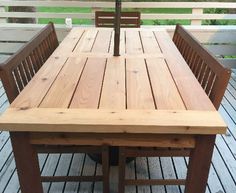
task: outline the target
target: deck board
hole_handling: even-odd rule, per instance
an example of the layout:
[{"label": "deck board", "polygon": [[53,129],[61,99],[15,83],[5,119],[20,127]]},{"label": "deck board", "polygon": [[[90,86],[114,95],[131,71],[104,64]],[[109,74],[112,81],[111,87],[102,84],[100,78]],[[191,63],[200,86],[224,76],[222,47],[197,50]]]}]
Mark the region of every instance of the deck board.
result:
[{"label": "deck board", "polygon": [[[216,143],[209,176],[207,193],[236,193],[236,108],[236,74],[232,73],[231,79],[219,110],[220,113],[228,125],[227,135],[217,135]],[[101,166],[94,163],[87,155],[74,153],[76,154],[40,154],[39,156],[41,171],[43,175],[79,175],[83,172],[83,175],[97,175],[101,173]],[[174,178],[183,178],[186,176],[186,172],[188,159],[180,157],[181,158],[138,158],[137,160],[126,165],[127,178],[165,178],[169,177]],[[18,179],[15,167],[15,163],[13,155],[8,132],[2,131],[4,132],[0,132],[0,192],[5,193],[20,193]],[[102,185],[100,182],[96,183],[78,183],[71,182],[67,183],[44,183],[44,191],[50,193],[80,193],[85,192],[98,193],[102,192]],[[183,193],[185,187],[171,186],[151,186],[137,188],[133,187],[127,187],[125,192],[132,193],[141,193],[145,192],[160,193]],[[9,104],[4,91],[0,83],[0,112],[3,112]],[[115,193],[117,186],[117,168],[113,167],[111,170],[111,193]]]}]

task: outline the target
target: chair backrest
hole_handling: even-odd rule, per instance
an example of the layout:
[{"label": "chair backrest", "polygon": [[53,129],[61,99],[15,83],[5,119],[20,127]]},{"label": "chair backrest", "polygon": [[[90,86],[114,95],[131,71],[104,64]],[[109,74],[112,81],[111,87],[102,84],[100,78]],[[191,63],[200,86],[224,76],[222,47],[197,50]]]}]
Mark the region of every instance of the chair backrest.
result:
[{"label": "chair backrest", "polygon": [[[96,27],[114,27],[115,15],[115,13],[114,12],[96,11],[95,14],[95,23]],[[140,26],[140,12],[121,12],[121,27],[130,28],[139,28]]]},{"label": "chair backrest", "polygon": [[10,103],[16,98],[21,91],[28,83],[32,79],[35,74],[41,67],[46,61],[53,52],[58,46],[59,44],[53,23],[49,23],[48,25],[41,30],[28,42],[5,62],[0,64],[0,77],[4,87]]},{"label": "chair backrest", "polygon": [[221,64],[209,51],[204,48],[198,40],[197,40],[190,34],[181,26],[177,24],[174,35],[173,40],[176,46],[189,66],[195,76],[211,100],[217,110],[219,107],[228,83],[231,74],[231,70],[224,68]]}]

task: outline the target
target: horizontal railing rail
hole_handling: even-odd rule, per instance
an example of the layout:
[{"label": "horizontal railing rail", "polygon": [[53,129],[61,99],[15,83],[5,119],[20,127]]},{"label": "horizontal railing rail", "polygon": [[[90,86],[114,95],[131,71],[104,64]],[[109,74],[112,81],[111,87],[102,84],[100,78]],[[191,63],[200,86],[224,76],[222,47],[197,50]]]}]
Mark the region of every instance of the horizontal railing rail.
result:
[{"label": "horizontal railing rail", "polygon": [[[151,13],[141,13],[141,19],[154,20],[158,19],[159,20],[177,20],[191,20],[191,24],[196,25],[201,25],[202,20],[236,20],[236,14],[230,13],[205,13],[203,9],[209,8],[236,9],[236,3],[204,2],[122,2],[122,8],[144,9],[151,8],[175,8],[173,9],[182,8],[187,8],[192,10],[191,13],[176,13],[172,14],[168,13],[157,13],[159,12]],[[30,12],[8,12],[8,8],[4,11],[0,12],[0,18],[61,18],[84,19],[88,19],[93,20],[95,16],[94,15],[93,10],[96,10],[108,8],[114,8],[114,2],[101,2],[71,1],[59,1],[55,0],[51,1],[45,0],[47,1],[18,1],[0,0],[0,7],[18,6],[23,7],[32,7],[30,6],[39,7],[62,7],[67,8],[71,7],[86,8],[91,8],[92,10],[90,13],[77,13],[66,12],[62,13],[50,12],[40,12],[38,11],[34,13]]]},{"label": "horizontal railing rail", "polygon": [[[236,12],[226,10],[236,9],[236,2],[227,3],[225,2],[122,2],[122,8],[127,9],[141,10],[141,20],[147,20],[187,20],[191,21],[192,26],[186,26],[186,28],[212,52],[227,66],[236,68],[236,25],[232,26],[219,25],[215,26],[208,26],[204,25],[200,26],[206,20],[225,20],[229,21],[236,20]],[[36,0],[32,1],[22,0],[0,0],[0,62],[3,61],[20,48],[37,31],[45,25],[40,23],[41,18],[54,19],[58,19],[60,18],[63,23],[63,19],[68,18],[86,20],[94,21],[95,16],[94,11],[99,10],[111,10],[115,5],[114,1],[112,2],[90,1],[60,0]],[[37,24],[32,24],[6,23],[8,18],[36,18],[35,22],[40,22]],[[56,26],[58,37],[60,41],[67,35],[71,28],[63,24],[57,24]],[[36,12],[10,12],[8,8],[12,6],[27,7],[36,7]],[[160,13],[160,9],[155,8],[179,9],[183,8],[188,9],[187,12],[177,13]],[[73,7],[73,12],[69,9],[65,9],[64,12],[56,12],[54,7],[69,8]],[[174,30],[174,26],[163,26],[172,35]],[[74,8],[82,8],[86,9],[86,14],[83,10]],[[223,10],[223,12],[218,12],[218,9]],[[51,9],[46,9],[42,10],[42,8],[53,8]],[[153,11],[145,11],[149,9]],[[172,24],[171,22],[167,24]]]}]

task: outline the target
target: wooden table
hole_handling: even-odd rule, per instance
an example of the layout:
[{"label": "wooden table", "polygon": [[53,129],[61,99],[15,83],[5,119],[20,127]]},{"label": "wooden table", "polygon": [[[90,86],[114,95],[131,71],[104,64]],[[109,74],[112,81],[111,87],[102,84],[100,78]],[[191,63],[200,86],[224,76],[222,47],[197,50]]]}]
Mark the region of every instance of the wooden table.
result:
[{"label": "wooden table", "polygon": [[[32,144],[69,145],[73,144],[80,145],[98,145],[107,144],[111,146],[143,146],[172,147],[181,148],[186,147],[194,148],[189,166],[186,188],[186,192],[192,193],[205,188],[216,134],[226,132],[226,125],[201,87],[177,49],[166,31],[158,29],[122,29],[121,34],[121,57],[113,57],[113,37],[114,33],[112,29],[98,29],[92,28],[86,29],[74,28],[63,41],[58,48],[39,71],[28,85],[0,118],[0,126],[14,134],[13,143],[19,145],[14,155],[25,164],[18,163],[18,173],[24,172],[24,178],[30,182],[33,180],[40,187],[39,172],[34,164],[37,159],[36,154],[31,154]],[[31,186],[26,183],[21,186]]]}]

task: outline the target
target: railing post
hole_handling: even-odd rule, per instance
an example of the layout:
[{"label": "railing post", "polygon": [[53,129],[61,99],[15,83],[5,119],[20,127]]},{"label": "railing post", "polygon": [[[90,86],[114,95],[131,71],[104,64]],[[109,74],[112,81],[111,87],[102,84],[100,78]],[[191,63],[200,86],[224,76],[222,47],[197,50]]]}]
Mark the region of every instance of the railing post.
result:
[{"label": "railing post", "polygon": [[[0,16],[0,23],[6,23],[6,18],[1,18]],[[0,12],[5,12],[5,7],[1,6],[0,7]]]},{"label": "railing post", "polygon": [[[192,11],[192,15],[194,15],[197,14],[195,15],[203,14],[203,9],[201,8],[193,8]],[[202,20],[200,19],[192,19],[191,21],[191,25],[201,25],[202,24]]]}]

